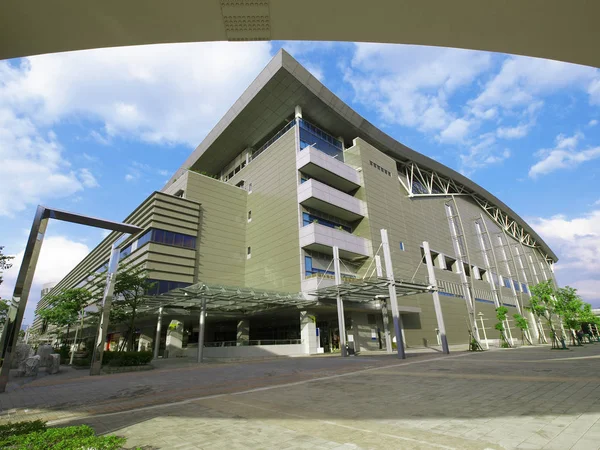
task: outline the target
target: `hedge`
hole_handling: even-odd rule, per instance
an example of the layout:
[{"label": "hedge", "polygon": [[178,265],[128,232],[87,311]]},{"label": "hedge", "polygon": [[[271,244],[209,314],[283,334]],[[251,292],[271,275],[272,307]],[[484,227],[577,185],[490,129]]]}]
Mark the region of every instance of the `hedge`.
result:
[{"label": "hedge", "polygon": [[[15,450],[25,449],[30,450],[79,450],[83,449],[106,450],[120,450],[127,439],[115,436],[96,436],[94,430],[86,425],[76,426],[61,428],[54,428],[46,429],[44,422],[38,421],[33,422],[18,422],[3,427],[12,426],[12,430],[22,431],[18,434],[13,433],[3,439],[0,437],[0,448]],[[32,431],[37,428],[41,431]]]},{"label": "hedge", "polygon": [[108,365],[113,367],[128,366],[136,366],[149,364],[153,358],[153,352],[148,351],[142,352],[129,351],[127,352],[119,352],[105,351],[103,354],[103,365]]}]

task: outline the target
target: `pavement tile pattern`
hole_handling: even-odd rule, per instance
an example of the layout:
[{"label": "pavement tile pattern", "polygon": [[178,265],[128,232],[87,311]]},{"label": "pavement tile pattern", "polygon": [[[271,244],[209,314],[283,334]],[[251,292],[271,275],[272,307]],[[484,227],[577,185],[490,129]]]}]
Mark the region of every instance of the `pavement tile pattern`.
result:
[{"label": "pavement tile pattern", "polygon": [[404,361],[382,354],[352,357],[310,357],[201,365],[189,364],[174,368],[166,366],[158,370],[93,377],[68,372],[15,387],[0,396],[0,423],[15,420],[42,418],[58,425],[87,423],[99,433],[111,433],[128,437],[127,445],[156,449],[272,449],[390,449],[600,449],[600,342],[564,351],[553,351],[547,346],[469,353],[455,352],[449,356],[434,354],[412,354]]}]

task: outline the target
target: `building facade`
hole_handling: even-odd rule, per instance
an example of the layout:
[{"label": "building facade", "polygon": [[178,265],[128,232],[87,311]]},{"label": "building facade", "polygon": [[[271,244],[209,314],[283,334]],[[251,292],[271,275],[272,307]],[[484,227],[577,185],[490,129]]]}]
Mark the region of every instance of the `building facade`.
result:
[{"label": "building facade", "polygon": [[[478,333],[481,340],[497,341],[495,308],[501,305],[528,318],[529,286],[553,278],[552,265],[558,258],[529,225],[501,201],[465,177],[395,141],[354,112],[288,54],[280,51],[161,190],[152,194],[123,221],[145,228],[139,235],[126,237],[120,245],[122,265],[143,265],[154,282],[152,306],[164,305],[162,323],[177,319],[182,325],[182,353],[198,344],[197,308],[169,308],[167,292],[202,283],[212,292],[226,292],[233,308],[208,310],[205,343],[208,357],[271,354],[301,354],[333,351],[339,344],[339,327],[335,305],[334,246],[339,250],[340,279],[357,300],[345,303],[346,334],[356,352],[385,349],[386,316],[381,295],[371,295],[374,282],[384,278],[377,270],[377,258],[383,257],[381,229],[387,230],[394,278],[397,283],[419,281],[429,284],[423,242],[429,242],[449,344],[469,343],[469,330]],[[406,346],[438,345],[439,331],[430,291],[396,298]],[[105,272],[111,245],[121,237],[112,232],[70,273],[53,288],[51,294],[73,286],[93,288],[90,274]],[[292,296],[308,302],[279,302],[277,308],[235,308],[235,303],[259,292],[266,298]],[[139,347],[152,348],[155,337],[156,307],[141,319],[136,334]],[[166,349],[167,327],[163,325],[159,351]],[[509,335],[520,340],[521,336],[510,319]],[[545,331],[531,324],[532,339]],[[124,331],[113,323],[114,338]]]}]

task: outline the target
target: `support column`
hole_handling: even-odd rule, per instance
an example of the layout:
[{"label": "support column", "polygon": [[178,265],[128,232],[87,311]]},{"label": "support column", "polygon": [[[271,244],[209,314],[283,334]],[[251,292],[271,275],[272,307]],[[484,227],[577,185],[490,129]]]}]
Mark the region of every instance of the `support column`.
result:
[{"label": "support column", "polygon": [[316,320],[314,316],[310,314],[306,311],[301,311],[300,314],[301,338],[305,354],[314,354],[318,353],[317,348],[319,347],[318,338],[316,331]]},{"label": "support column", "polygon": [[478,315],[480,317],[481,325],[481,329],[483,333],[485,341],[486,346],[486,350],[487,348],[489,351],[489,343],[487,338],[487,334],[485,329],[485,325],[483,319],[483,313],[480,312]]},{"label": "support column", "polygon": [[154,346],[154,350],[153,359],[158,359],[159,353],[160,344],[161,332],[162,319],[163,311],[163,307],[161,306],[158,311],[158,315],[156,328],[156,332]]},{"label": "support column", "polygon": [[199,328],[198,349],[197,362],[202,364],[203,360],[203,356],[205,333],[205,328],[206,306],[206,299],[203,297],[201,301],[201,307],[199,321]]},{"label": "support column", "polygon": [[29,293],[42,244],[47,227],[48,219],[44,217],[44,207],[38,206],[28,239],[22,262],[15,285],[12,298],[4,326],[2,330],[2,336],[0,342],[0,357],[3,361],[2,367],[0,373],[0,392],[4,392],[8,381],[12,356],[15,351],[18,340],[18,336],[27,304]]},{"label": "support column", "polygon": [[237,325],[236,346],[244,346],[249,344],[249,330],[250,326],[249,323],[249,319],[245,318],[246,319],[239,319]]},{"label": "support column", "polygon": [[388,236],[386,229],[381,229],[382,246],[384,254],[384,258],[386,273],[389,284],[389,295],[392,311],[393,320],[397,346],[398,357],[402,359],[406,358],[404,346],[404,342],[398,308],[394,274]]},{"label": "support column", "polygon": [[[338,288],[337,299],[337,311],[338,317],[339,339],[341,355],[343,357],[347,357],[346,340],[345,321],[343,300]],[[339,249],[336,245],[333,248],[334,264],[335,282],[338,287],[341,283],[341,272],[339,258]]]},{"label": "support column", "polygon": [[[381,307],[383,326],[386,348],[387,353],[392,353],[393,351],[390,333],[389,328],[389,320],[387,304],[387,299],[383,297],[378,297],[381,303]],[[383,273],[381,259],[379,255],[375,255],[376,274],[378,278],[383,278]]]},{"label": "support column", "polygon": [[302,118],[302,110],[301,106],[297,105],[295,107],[295,118]]},{"label": "support column", "polygon": [[428,242],[424,240],[423,245],[429,278],[429,283],[434,287],[434,291],[432,292],[435,312],[441,340],[442,350],[443,354],[449,354],[449,349],[441,306],[437,289],[437,284],[430,250]]},{"label": "support column", "polygon": [[116,280],[116,275],[120,253],[116,243],[112,245],[111,254],[108,265],[106,280],[106,285],[103,297],[102,306],[102,313],[100,317],[100,323],[98,327],[98,333],[92,358],[92,362],[90,370],[90,375],[100,375],[103,355],[109,323],[110,312],[112,304],[113,293]]}]

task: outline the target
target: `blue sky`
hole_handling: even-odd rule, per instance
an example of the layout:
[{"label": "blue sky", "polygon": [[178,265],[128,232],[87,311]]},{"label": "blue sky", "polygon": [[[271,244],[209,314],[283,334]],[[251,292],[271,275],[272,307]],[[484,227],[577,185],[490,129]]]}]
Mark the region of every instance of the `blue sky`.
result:
[{"label": "blue sky", "polygon": [[[401,142],[465,174],[504,201],[531,224],[561,258],[555,269],[559,283],[575,286],[586,301],[600,307],[600,199],[600,71],[594,68],[525,57],[443,48],[373,44],[293,42],[211,43],[164,45],[93,50],[0,61],[0,157],[3,182],[0,191],[0,245],[5,245],[5,253],[17,255],[15,267],[4,274],[5,281],[0,287],[0,297],[9,297],[37,203],[120,221],[151,192],[160,188],[272,57],[283,46],[327,86],[362,115]],[[49,227],[25,321],[31,321],[41,283],[58,280],[104,237],[101,230],[54,222]]]}]

